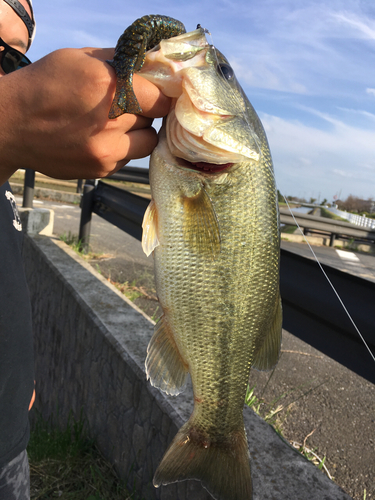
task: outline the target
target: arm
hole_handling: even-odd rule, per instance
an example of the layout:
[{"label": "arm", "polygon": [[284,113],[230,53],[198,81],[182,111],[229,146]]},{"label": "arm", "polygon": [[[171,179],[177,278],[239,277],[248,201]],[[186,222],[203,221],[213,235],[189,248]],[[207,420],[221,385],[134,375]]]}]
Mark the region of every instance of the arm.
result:
[{"label": "arm", "polygon": [[54,52],[25,68],[0,78],[0,185],[19,168],[30,168],[56,178],[97,178],[109,175],[123,166],[131,159],[139,158],[149,155],[157,144],[157,134],[151,126],[153,118],[164,116],[168,113],[170,102],[155,86],[138,75],[134,75],[134,91],[143,111],[142,115],[125,114],[114,120],[108,120],[108,113],[114,95],[116,82],[114,71],[104,60],[113,58],[113,49],[62,49]]}]

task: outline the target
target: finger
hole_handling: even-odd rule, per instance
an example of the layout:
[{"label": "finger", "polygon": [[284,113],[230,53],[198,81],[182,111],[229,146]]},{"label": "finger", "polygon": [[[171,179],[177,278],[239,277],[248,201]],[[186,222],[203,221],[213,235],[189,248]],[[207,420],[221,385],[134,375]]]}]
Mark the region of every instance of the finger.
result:
[{"label": "finger", "polygon": [[117,122],[109,121],[109,124],[113,124],[114,128],[118,128],[118,127],[126,132],[134,130],[145,129],[150,128],[153,122],[153,119],[142,115],[136,115],[126,113],[117,118]]},{"label": "finger", "polygon": [[123,158],[116,163],[116,170],[120,168],[133,159],[143,158],[151,154],[153,150],[156,146],[158,141],[156,130],[150,127],[146,129],[134,130],[125,135],[123,141]]},{"label": "finger", "polygon": [[168,114],[172,100],[166,96],[153,84],[144,78],[137,74],[133,74],[133,88],[138,101],[142,110],[142,115],[145,116],[155,118],[163,117]]}]

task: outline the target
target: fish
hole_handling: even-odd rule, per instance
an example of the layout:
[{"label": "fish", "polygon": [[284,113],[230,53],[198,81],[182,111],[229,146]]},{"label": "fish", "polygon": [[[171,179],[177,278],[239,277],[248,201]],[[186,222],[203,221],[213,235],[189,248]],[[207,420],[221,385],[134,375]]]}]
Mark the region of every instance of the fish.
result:
[{"label": "fish", "polygon": [[251,367],[261,370],[272,369],[278,361],[281,343],[282,311],[279,286],[280,242],[278,205],[271,153],[262,123],[241,87],[229,62],[223,54],[206,40],[206,29],[198,25],[196,30],[162,40],[146,53],[144,64],[138,73],[153,83],[166,95],[172,98],[171,108],[159,132],[159,141],[151,156],[149,171],[152,198],[143,218],[142,247],[147,256],[153,255],[156,287],[162,313],[148,346],[145,364],[146,375],[152,385],[173,396],[184,390],[189,373],[193,385],[194,407],[189,420],[180,428],[164,455],[154,475],[153,484],[157,487],[178,481],[196,478],[216,500],[248,500],[252,498],[252,486],[249,449],[243,419],[243,406]]},{"label": "fish", "polygon": [[132,84],[134,72],[142,68],[145,58],[146,51],[154,47],[163,39],[172,37],[186,32],[184,25],[179,21],[173,18],[162,15],[146,15],[133,22],[124,32],[120,37],[115,48],[115,52],[113,60],[107,60],[107,63],[114,68],[116,75],[116,89],[114,98],[109,111],[108,119],[114,119],[125,113],[141,113],[142,111],[134,93]]}]

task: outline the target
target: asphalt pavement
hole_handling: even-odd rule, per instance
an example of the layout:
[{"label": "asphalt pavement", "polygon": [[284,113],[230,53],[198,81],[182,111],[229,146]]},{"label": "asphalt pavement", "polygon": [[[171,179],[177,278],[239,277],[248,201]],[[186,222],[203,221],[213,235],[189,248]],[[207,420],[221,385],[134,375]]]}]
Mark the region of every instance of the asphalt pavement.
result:
[{"label": "asphalt pavement", "polygon": [[[324,466],[337,483],[356,500],[375,500],[375,386],[358,375],[290,333],[284,330],[281,357],[273,373],[253,371],[250,378],[250,385],[255,386],[255,393],[259,399],[261,413],[270,416],[275,411],[276,422],[281,428],[284,437],[297,447],[304,444],[312,458],[314,454],[320,459],[326,457]],[[143,253],[140,242],[93,214],[90,243],[91,251],[104,254],[108,269],[120,280],[127,281],[128,275],[145,270],[152,275],[153,266],[152,257],[147,258]],[[320,262],[374,281],[375,277],[375,256],[337,250],[332,248],[314,246],[313,249]],[[59,236],[65,233],[78,234],[80,211],[78,206],[36,200],[33,206],[53,209],[55,214],[54,233]],[[282,242],[282,247],[310,258],[314,258],[306,244]],[[356,354],[364,357],[368,355],[364,347],[362,354]]]}]

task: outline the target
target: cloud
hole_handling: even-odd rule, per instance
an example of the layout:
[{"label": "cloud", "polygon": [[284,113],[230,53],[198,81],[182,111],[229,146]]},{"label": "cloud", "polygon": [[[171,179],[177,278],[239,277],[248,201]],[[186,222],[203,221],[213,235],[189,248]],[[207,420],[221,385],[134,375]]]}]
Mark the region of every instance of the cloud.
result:
[{"label": "cloud", "polygon": [[367,94],[374,95],[375,97],[375,88],[367,88],[366,91]]},{"label": "cloud", "polygon": [[375,181],[375,165],[373,139],[375,132],[375,128],[361,129],[349,125],[327,115],[319,113],[330,124],[327,129],[323,130],[304,124],[297,120],[289,120],[275,116],[263,114],[260,115],[267,134],[274,162],[276,179],[282,193],[298,195],[306,191],[310,197],[320,192],[326,197],[332,196],[338,189],[342,189],[344,196],[352,193],[365,198],[373,196]]},{"label": "cloud", "polygon": [[371,40],[375,40],[375,23],[371,20],[364,16],[362,18],[352,13],[346,12],[344,13],[336,13],[332,14],[336,19],[344,24],[353,28],[353,31],[365,38]]}]

